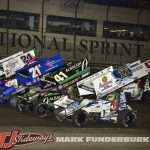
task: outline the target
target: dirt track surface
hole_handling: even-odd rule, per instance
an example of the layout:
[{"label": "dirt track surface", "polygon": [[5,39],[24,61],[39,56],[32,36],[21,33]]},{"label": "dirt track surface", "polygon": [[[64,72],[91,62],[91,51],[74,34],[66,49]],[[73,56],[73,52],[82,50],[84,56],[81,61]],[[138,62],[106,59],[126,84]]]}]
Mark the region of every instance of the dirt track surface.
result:
[{"label": "dirt track surface", "polygon": [[[0,126],[4,126],[9,128],[9,127],[13,126],[30,127],[35,127],[33,126],[42,127],[65,127],[63,128],[71,127],[75,127],[73,123],[71,122],[66,121],[64,122],[58,122],[55,118],[53,113],[51,112],[48,114],[50,115],[45,118],[37,118],[34,114],[33,112],[23,113],[18,112],[7,107],[0,107]],[[137,111],[137,114],[138,118],[137,125],[133,128],[140,129],[150,129],[150,105],[135,101],[130,103],[130,107],[131,105],[133,109]],[[101,122],[102,123],[90,123],[84,128],[109,128],[114,127],[112,128],[117,128],[119,127],[115,124],[110,123],[106,122],[105,123]]]},{"label": "dirt track surface", "polygon": [[140,102],[132,102],[130,105],[135,109],[137,110],[138,114],[138,120],[137,124],[134,128],[130,129],[123,129],[119,128],[116,124],[106,123],[89,123],[86,127],[82,128],[78,128],[74,126],[72,122],[65,122],[61,123],[56,120],[53,114],[54,113],[50,113],[48,117],[40,119],[35,116],[34,116],[32,112],[26,113],[21,113],[14,110],[12,110],[7,107],[0,107],[0,132],[16,130],[20,130],[20,133],[38,133],[53,134],[54,138],[54,142],[44,144],[41,142],[37,144],[33,144],[24,146],[16,146],[11,149],[18,150],[27,150],[33,149],[39,150],[37,149],[44,150],[53,149],[62,150],[73,149],[71,150],[82,149],[86,149],[84,150],[91,149],[95,150],[98,149],[103,149],[120,150],[120,149],[124,150],[128,150],[130,149],[135,150],[139,149],[140,150],[149,150],[150,148],[150,142],[148,143],[133,143],[129,142],[125,143],[113,142],[108,143],[96,142],[70,142],[72,143],[66,142],[67,143],[59,142],[57,144],[56,139],[58,137],[83,137],[85,138],[90,136],[95,137],[125,137],[129,136],[136,137],[150,137],[150,105],[147,105]]}]

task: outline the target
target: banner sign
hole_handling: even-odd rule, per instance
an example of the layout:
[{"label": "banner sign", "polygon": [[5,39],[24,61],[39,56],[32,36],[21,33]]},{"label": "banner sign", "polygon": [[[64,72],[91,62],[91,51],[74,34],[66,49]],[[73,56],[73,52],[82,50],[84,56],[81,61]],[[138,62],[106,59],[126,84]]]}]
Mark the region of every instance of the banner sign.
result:
[{"label": "banner sign", "polygon": [[78,82],[77,83],[78,90],[80,95],[84,95],[95,94],[94,86],[93,85],[93,81],[99,77],[103,75],[113,71],[113,67],[111,66],[107,68],[92,75]]}]

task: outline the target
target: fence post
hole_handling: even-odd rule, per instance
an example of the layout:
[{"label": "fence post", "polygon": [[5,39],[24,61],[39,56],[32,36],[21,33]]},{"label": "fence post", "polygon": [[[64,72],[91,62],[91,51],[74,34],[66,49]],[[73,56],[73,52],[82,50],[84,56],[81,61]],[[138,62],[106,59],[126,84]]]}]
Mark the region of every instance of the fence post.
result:
[{"label": "fence post", "polygon": [[[42,44],[44,41],[43,42],[44,29],[44,9],[45,9],[44,5],[46,1],[47,0],[43,0],[42,3],[42,16],[41,20],[42,18],[41,31],[41,38]],[[41,56],[39,57],[44,57],[44,53],[42,45],[41,46],[41,55],[40,53]]]},{"label": "fence post", "polygon": [[[7,42],[6,51],[6,55],[9,55],[9,26],[7,24]],[[10,4],[10,0],[7,0],[7,23],[9,19],[9,14]]]},{"label": "fence post", "polygon": [[[141,14],[143,9],[141,8],[138,13],[138,32],[137,41],[137,45],[139,45],[139,41],[140,29],[140,20]],[[137,59],[141,58],[140,57],[140,48],[139,51],[137,49]]]},{"label": "fence post", "polygon": [[[106,19],[107,23],[109,19],[109,11],[111,6],[107,6]],[[107,56],[106,47],[105,47],[104,54],[104,60],[107,60]],[[106,46],[108,41],[108,37],[106,35],[105,41],[105,45]]]}]

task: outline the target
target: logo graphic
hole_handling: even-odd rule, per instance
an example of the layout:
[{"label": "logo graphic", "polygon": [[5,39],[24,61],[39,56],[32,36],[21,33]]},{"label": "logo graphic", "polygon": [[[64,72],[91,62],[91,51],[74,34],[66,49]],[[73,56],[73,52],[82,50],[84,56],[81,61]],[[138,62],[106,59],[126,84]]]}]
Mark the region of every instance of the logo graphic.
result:
[{"label": "logo graphic", "polygon": [[105,75],[102,79],[103,82],[107,82],[107,77]]},{"label": "logo graphic", "polygon": [[11,62],[10,60],[6,66],[8,68],[11,70],[11,69],[15,68],[15,67],[18,62],[19,61],[13,60],[11,60]]},{"label": "logo graphic", "polygon": [[17,131],[13,131],[1,132],[0,135],[0,149],[8,149],[13,147],[16,146],[24,145],[35,144],[39,142],[43,142],[45,144],[49,142],[53,142],[54,141],[53,139],[53,135],[51,134],[35,133],[23,134],[19,134],[19,133],[18,129]]},{"label": "logo graphic", "polygon": [[49,68],[53,66],[54,63],[48,60],[48,61],[44,63],[44,66],[49,67]]}]

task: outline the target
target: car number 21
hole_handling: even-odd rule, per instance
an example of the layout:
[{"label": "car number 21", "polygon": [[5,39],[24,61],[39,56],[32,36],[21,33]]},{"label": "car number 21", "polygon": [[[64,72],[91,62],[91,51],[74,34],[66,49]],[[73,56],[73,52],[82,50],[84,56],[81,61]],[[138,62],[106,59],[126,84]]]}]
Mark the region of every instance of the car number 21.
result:
[{"label": "car number 21", "polygon": [[32,75],[32,78],[36,78],[40,76],[41,74],[42,76],[41,70],[40,72],[40,67],[42,66],[39,65],[37,65],[29,69],[29,71]]}]

